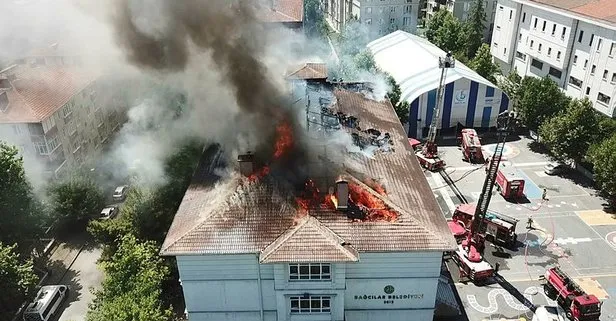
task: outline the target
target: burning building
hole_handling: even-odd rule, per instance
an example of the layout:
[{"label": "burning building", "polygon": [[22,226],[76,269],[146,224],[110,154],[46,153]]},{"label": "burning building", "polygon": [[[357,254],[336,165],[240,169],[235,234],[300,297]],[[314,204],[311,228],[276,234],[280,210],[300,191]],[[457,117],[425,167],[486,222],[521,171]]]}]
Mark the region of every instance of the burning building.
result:
[{"label": "burning building", "polygon": [[[369,99],[361,92],[363,87],[356,84],[346,86],[322,82],[316,92],[306,92],[306,126],[309,137],[316,138],[343,132],[353,145],[340,152],[338,145],[324,143],[299,156],[290,154],[297,143],[294,130],[284,123],[278,124],[269,160],[257,152],[240,155],[235,173],[222,177],[216,174],[217,146],[206,150],[161,248],[161,255],[176,257],[190,320],[407,320],[412,312],[413,320],[432,320],[443,251],[453,250],[456,245],[390,102]],[[311,169],[311,162],[304,162],[303,177],[292,162],[278,161],[286,158],[310,158],[318,170]]]}]

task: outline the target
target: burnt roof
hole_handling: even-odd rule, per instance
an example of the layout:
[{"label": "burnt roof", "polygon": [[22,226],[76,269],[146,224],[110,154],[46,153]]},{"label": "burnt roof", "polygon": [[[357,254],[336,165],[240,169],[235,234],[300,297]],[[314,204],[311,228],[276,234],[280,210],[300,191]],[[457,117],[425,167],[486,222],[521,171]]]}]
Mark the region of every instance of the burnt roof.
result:
[{"label": "burnt roof", "polygon": [[233,254],[248,253],[260,254],[262,263],[283,262],[328,262],[357,261],[357,252],[445,251],[455,249],[456,245],[432,191],[410,146],[406,134],[389,101],[374,101],[359,93],[337,89],[333,91],[336,98],[335,110],[358,118],[363,128],[374,128],[391,135],[393,146],[391,151],[376,154],[371,158],[358,154],[349,154],[348,158],[353,165],[343,173],[348,179],[374,195],[380,194],[362,182],[361,177],[370,177],[384,184],[387,193],[378,197],[399,214],[396,222],[366,221],[351,220],[344,214],[325,206],[310,209],[308,216],[299,216],[294,201],[281,196],[275,182],[265,179],[249,184],[237,174],[230,178],[218,179],[213,172],[212,160],[217,153],[213,148],[205,152],[192,182],[187,191],[161,248],[161,255]]}]

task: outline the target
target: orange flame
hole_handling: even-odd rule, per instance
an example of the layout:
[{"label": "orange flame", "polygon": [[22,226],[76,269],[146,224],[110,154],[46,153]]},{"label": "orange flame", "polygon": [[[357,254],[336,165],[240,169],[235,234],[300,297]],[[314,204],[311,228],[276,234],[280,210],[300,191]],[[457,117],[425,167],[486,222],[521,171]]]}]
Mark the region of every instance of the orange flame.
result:
[{"label": "orange flame", "polygon": [[349,191],[351,199],[358,207],[367,212],[366,219],[368,221],[385,221],[392,222],[398,220],[398,213],[385,204],[385,202],[365,190],[357,184],[349,183]]},{"label": "orange flame", "polygon": [[256,181],[269,174],[270,170],[271,169],[267,166],[265,166],[261,168],[261,169],[254,173],[249,176],[248,179],[251,183],[252,182]]},{"label": "orange flame", "polygon": [[282,123],[276,127],[277,138],[275,144],[274,158],[279,158],[283,155],[292,147],[293,143],[293,133],[291,128],[288,123]]},{"label": "orange flame", "polygon": [[329,194],[331,195],[328,195],[329,200],[330,200],[334,207],[334,209],[337,209],[338,205],[338,201],[337,197],[333,194]]},{"label": "orange flame", "polygon": [[374,179],[370,179],[365,182],[365,183],[379,194],[382,195],[386,195],[386,191],[384,187],[375,180]]}]

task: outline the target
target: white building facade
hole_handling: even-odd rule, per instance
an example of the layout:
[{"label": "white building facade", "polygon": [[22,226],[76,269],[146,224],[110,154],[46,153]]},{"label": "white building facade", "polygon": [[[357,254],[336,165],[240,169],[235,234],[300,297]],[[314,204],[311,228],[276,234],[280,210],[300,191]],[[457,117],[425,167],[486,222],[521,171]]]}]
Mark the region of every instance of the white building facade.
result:
[{"label": "white building facade", "polygon": [[402,30],[415,33],[417,28],[420,6],[420,0],[323,0],[322,6],[326,20],[329,24],[336,32],[340,32],[349,21],[356,19],[368,30],[371,40],[381,36],[397,30]]},{"label": "white building facade", "polygon": [[[495,61],[505,73],[515,69],[522,76],[550,77],[572,98],[589,98],[596,110],[614,118],[616,87],[616,19],[608,20],[594,18],[600,11],[611,10],[606,1],[582,1],[579,6],[571,10],[560,9],[556,7],[549,7],[540,3],[514,0],[499,0],[491,46],[491,51]],[[602,11],[601,16],[610,17],[608,13]],[[602,4],[606,6],[602,8],[596,7]]]},{"label": "white building facade", "polygon": [[229,255],[177,256],[177,262],[190,321],[246,321],[307,320],[359,321],[378,320],[408,320],[409,315],[413,315],[413,320],[432,320],[442,255],[439,251],[420,253],[361,253],[359,263],[259,264],[259,255]]},{"label": "white building facade", "polygon": [[[445,52],[424,39],[404,32],[398,31],[369,43],[368,47],[372,54],[378,67],[391,75],[399,85],[402,91],[401,98],[410,104],[407,132],[409,137],[418,138],[425,137],[432,120],[433,110],[437,101],[437,94],[441,72],[438,66],[438,57],[445,57]],[[465,127],[484,128],[495,127],[497,115],[509,108],[509,100],[505,93],[492,83],[461,63],[456,61],[455,68],[448,69],[445,83],[443,103],[437,128],[446,129],[455,127],[459,124]]]}]

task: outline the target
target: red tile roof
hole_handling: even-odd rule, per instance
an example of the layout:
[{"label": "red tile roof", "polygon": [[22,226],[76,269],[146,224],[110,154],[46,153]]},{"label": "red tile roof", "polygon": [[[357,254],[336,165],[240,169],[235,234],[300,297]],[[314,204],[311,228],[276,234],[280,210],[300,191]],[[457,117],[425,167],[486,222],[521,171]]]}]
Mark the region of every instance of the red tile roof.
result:
[{"label": "red tile roof", "polygon": [[66,104],[72,97],[80,92],[90,84],[97,77],[93,74],[71,66],[42,66],[32,67],[28,65],[18,65],[3,74],[13,73],[17,79],[11,81],[12,88],[7,91],[9,102],[8,110],[0,114],[0,123],[18,123],[43,121]]},{"label": "red tile roof", "polygon": [[303,20],[303,0],[270,0],[273,4],[273,6],[265,7],[258,11],[258,17],[262,20],[268,22],[275,22],[282,23],[297,22],[301,23]]},{"label": "red tile roof", "polygon": [[531,0],[530,2],[541,4],[569,11],[592,18],[605,21],[614,24],[616,23],[616,1],[612,0]]},{"label": "red tile roof", "polygon": [[307,63],[297,69],[292,71],[287,75],[286,79],[297,79],[308,80],[321,79],[325,80],[328,76],[327,65],[324,63]]},{"label": "red tile roof", "polygon": [[276,183],[264,178],[260,182],[248,184],[237,174],[234,178],[222,180],[215,184],[211,161],[216,153],[211,150],[205,153],[198,170],[180,206],[161,249],[161,255],[260,253],[262,262],[353,261],[355,252],[445,251],[454,249],[456,244],[417,160],[410,147],[405,132],[389,102],[378,102],[365,98],[362,94],[336,89],[337,109],[347,114],[359,117],[362,128],[374,128],[390,133],[393,141],[393,151],[377,153],[371,158],[355,154],[348,155],[354,165],[345,175],[353,183],[375,195],[379,194],[360,181],[359,177],[368,176],[381,182],[386,190],[386,196],[380,196],[385,204],[400,214],[395,222],[354,221],[342,213],[323,205],[309,209],[309,217],[297,222],[298,212],[294,202],[280,196]]}]

